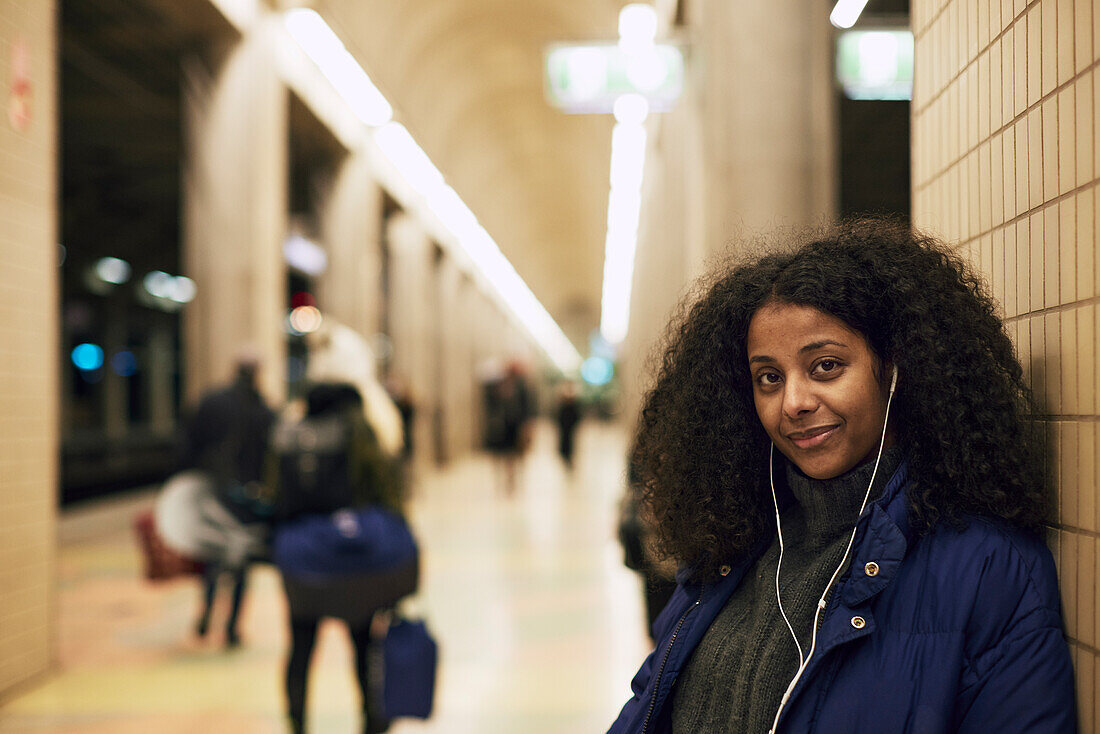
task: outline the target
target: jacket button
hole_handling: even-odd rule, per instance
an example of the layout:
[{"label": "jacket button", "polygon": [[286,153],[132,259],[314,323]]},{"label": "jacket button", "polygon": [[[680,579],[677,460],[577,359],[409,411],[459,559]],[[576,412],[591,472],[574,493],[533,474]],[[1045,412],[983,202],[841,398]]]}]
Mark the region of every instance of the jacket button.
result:
[{"label": "jacket button", "polygon": [[719,574],[724,577],[728,575],[731,571],[731,567],[728,565],[722,565],[719,569]]},{"label": "jacket button", "polygon": [[860,616],[853,616],[850,621],[852,626],[856,629],[861,629],[866,626],[866,622],[864,618]]},{"label": "jacket button", "polygon": [[880,569],[878,564],[872,561],[873,562],[868,562],[865,566],[865,574],[869,577],[873,577],[878,574]]}]

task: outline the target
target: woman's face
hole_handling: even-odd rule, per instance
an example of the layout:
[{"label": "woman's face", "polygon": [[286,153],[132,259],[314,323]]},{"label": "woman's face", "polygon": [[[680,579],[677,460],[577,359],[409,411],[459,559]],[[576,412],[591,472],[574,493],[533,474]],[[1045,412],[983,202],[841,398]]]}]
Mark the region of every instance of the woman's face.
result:
[{"label": "woman's face", "polygon": [[863,337],[837,318],[811,307],[770,301],[760,308],[750,322],[746,344],[756,410],[762,425],[778,449],[811,478],[828,479],[844,473],[875,455],[882,430],[888,395],[879,378],[879,361]]}]

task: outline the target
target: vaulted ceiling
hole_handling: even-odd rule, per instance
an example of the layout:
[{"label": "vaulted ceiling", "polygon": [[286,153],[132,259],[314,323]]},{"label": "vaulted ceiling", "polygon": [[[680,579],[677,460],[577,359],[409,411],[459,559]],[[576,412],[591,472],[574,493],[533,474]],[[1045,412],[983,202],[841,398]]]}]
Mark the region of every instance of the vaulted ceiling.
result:
[{"label": "vaulted ceiling", "polygon": [[451,184],[473,210],[530,287],[583,353],[589,331],[598,327],[606,221],[610,143],[613,121],[609,115],[567,115],[551,107],[544,96],[543,53],[551,42],[616,39],[618,13],[625,0],[320,0],[312,4],[340,35],[396,109],[396,113]]}]

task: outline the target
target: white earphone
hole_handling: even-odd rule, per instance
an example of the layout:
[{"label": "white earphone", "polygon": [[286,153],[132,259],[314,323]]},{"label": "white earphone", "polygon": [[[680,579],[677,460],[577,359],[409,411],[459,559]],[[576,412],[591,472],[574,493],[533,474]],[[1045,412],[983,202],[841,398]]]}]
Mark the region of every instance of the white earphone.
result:
[{"label": "white earphone", "polygon": [[806,669],[815,650],[817,637],[819,619],[826,606],[826,598],[830,590],[847,563],[858,527],[859,518],[866,507],[877,473],[883,450],[891,403],[895,392],[899,373],[898,368],[894,364],[878,451],[873,472],[846,548],[840,563],[834,571],[818,601],[814,617],[810,649],[804,654],[792,625],[783,608],[780,592],[780,576],[784,547],[777,497],[774,482],[774,456],[775,444],[771,444],[769,459],[769,478],[775,511],[779,550],[775,581],[776,596],[780,612],[795,643],[799,658],[798,670],[785,691],[768,734],[774,734],[779,720],[792,692]]}]

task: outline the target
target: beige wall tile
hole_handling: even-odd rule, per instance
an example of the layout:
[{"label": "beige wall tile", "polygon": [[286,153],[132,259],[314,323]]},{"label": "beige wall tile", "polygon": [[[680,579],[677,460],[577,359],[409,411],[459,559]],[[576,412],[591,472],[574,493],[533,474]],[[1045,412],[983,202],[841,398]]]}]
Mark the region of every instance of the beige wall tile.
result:
[{"label": "beige wall tile", "polygon": [[981,232],[988,232],[994,224],[995,209],[992,199],[994,183],[992,172],[992,147],[995,141],[984,139],[979,148],[978,153],[980,195],[979,200],[979,226]]},{"label": "beige wall tile", "polygon": [[1061,201],[1056,205],[1059,219],[1058,229],[1059,286],[1058,304],[1069,304],[1077,299],[1076,255],[1077,246],[1076,239],[1076,214],[1075,197],[1071,196]]},{"label": "beige wall tile", "polygon": [[1036,106],[1029,111],[1027,117],[1028,124],[1027,131],[1027,154],[1029,175],[1028,180],[1028,195],[1026,199],[1028,208],[1034,210],[1043,203],[1043,184],[1044,180],[1043,157],[1043,130],[1044,118],[1041,106]]},{"label": "beige wall tile", "polygon": [[1078,537],[1078,617],[1078,626],[1077,639],[1086,645],[1095,648],[1097,644],[1096,629],[1096,553],[1097,538],[1081,533]]},{"label": "beige wall tile", "polygon": [[1026,20],[1027,28],[1027,48],[1026,53],[1027,75],[1027,103],[1029,107],[1037,103],[1041,97],[1043,64],[1042,47],[1043,38],[1042,33],[1042,16],[1040,4],[1036,3],[1027,10]]},{"label": "beige wall tile", "polygon": [[1004,246],[1004,269],[1005,277],[1003,303],[1006,317],[1014,317],[1020,313],[1017,296],[1019,275],[1017,269],[1016,225],[1012,224],[1003,228]]},{"label": "beige wall tile", "polygon": [[1063,611],[1068,635],[1076,639],[1077,629],[1077,615],[1078,611],[1077,594],[1078,540],[1077,534],[1063,529],[1059,532],[1060,542],[1060,572],[1059,577],[1062,596]]},{"label": "beige wall tile", "polygon": [[1074,83],[1075,95],[1075,126],[1074,133],[1076,186],[1081,186],[1094,179],[1094,150],[1096,146],[1096,134],[1093,127],[1094,113],[1093,72],[1089,71]]},{"label": "beige wall tile", "polygon": [[1078,309],[1076,315],[1078,335],[1077,339],[1078,377],[1078,399],[1082,415],[1095,415],[1097,408],[1097,394],[1095,382],[1097,373],[1097,367],[1095,351],[1097,347],[1095,315],[1096,308],[1094,304],[1089,304]]},{"label": "beige wall tile", "polygon": [[1028,108],[1028,28],[1026,17],[1015,24],[1014,29],[1013,51],[1014,59],[1014,95],[1013,116],[1018,117]]},{"label": "beige wall tile", "polygon": [[1075,69],[1079,73],[1092,63],[1093,34],[1090,30],[1092,26],[1094,9],[1092,0],[1076,0],[1075,5]]},{"label": "beige wall tile", "polygon": [[1060,369],[1060,384],[1061,400],[1060,413],[1072,416],[1081,414],[1078,396],[1079,382],[1077,372],[1078,365],[1077,352],[1077,333],[1076,310],[1069,310],[1058,315],[1058,322],[1060,330],[1060,344],[1058,360]]},{"label": "beige wall tile", "polygon": [[[1085,421],[1078,424],[1079,438],[1079,465],[1078,469],[1079,485],[1079,521],[1081,528],[1095,533],[1098,527],[1097,516],[1096,455],[1097,427],[1095,422]],[[1100,633],[1100,626],[1096,629]]]},{"label": "beige wall tile", "polygon": [[996,301],[1002,313],[1004,312],[1005,294],[1005,272],[1006,260],[1004,252],[1004,231],[1002,227],[993,230],[990,237],[991,243],[992,271],[991,294]]},{"label": "beige wall tile", "polygon": [[1098,682],[1096,678],[1096,656],[1086,650],[1082,650],[1075,656],[1074,663],[1076,674],[1077,704],[1080,732],[1096,732],[1096,708],[1097,700],[1096,691]]},{"label": "beige wall tile", "polygon": [[1060,321],[1061,315],[1057,313],[1046,313],[1042,319],[1042,326],[1044,333],[1044,341],[1042,346],[1043,364],[1043,389],[1046,396],[1045,400],[1049,412],[1056,414],[1063,414],[1061,383],[1061,340]]},{"label": "beige wall tile", "polygon": [[1074,74],[1074,0],[1057,0],[1056,12],[1057,20],[1057,84],[1062,84],[1069,80]]},{"label": "beige wall tile", "polygon": [[990,193],[990,218],[993,226],[1001,226],[1005,221],[1004,166],[1003,146],[1003,133],[993,137],[987,149],[990,157],[989,169],[989,180],[987,186]]},{"label": "beige wall tile", "polygon": [[1044,307],[1048,308],[1059,305],[1061,268],[1059,260],[1060,250],[1060,224],[1057,206],[1049,206],[1042,210],[1044,250],[1044,272],[1043,279]]},{"label": "beige wall tile", "polygon": [[977,16],[976,21],[977,28],[976,43],[976,48],[985,48],[989,43],[991,37],[990,32],[990,10],[989,6],[991,3],[987,0],[975,3]]},{"label": "beige wall tile", "polygon": [[1058,444],[1059,480],[1058,484],[1061,498],[1060,505],[1061,509],[1060,521],[1063,525],[1075,528],[1078,527],[1079,507],[1078,490],[1078,438],[1077,423],[1069,421],[1057,423],[1060,436]]},{"label": "beige wall tile", "polygon": [[1042,51],[1041,57],[1042,75],[1042,81],[1041,94],[1044,96],[1052,92],[1057,86],[1059,39],[1057,21],[1057,0],[1040,0],[1041,15]]},{"label": "beige wall tile", "polygon": [[1076,150],[1075,146],[1076,134],[1075,90],[1074,85],[1070,85],[1058,92],[1057,113],[1058,117],[1057,138],[1054,143],[1057,149],[1058,194],[1062,195],[1076,187]]},{"label": "beige wall tile", "polygon": [[977,180],[977,154],[966,155],[958,167],[960,182],[960,190],[958,227],[953,235],[956,240],[968,241],[977,230],[977,189],[975,185]]},{"label": "beige wall tile", "polygon": [[1042,123],[1042,134],[1043,202],[1050,201],[1058,195],[1059,175],[1059,166],[1058,113],[1059,101],[1057,97],[1052,97],[1041,103]]},{"label": "beige wall tile", "polygon": [[1016,137],[1019,126],[1011,124],[1006,127],[1002,137],[1003,170],[1004,202],[1005,222],[1013,218],[1018,214],[1016,198],[1017,194],[1017,177],[1019,173],[1016,167]]},{"label": "beige wall tile", "polygon": [[1030,220],[1026,218],[1018,222],[1016,229],[1017,257],[1017,313],[1026,315],[1031,309],[1031,280],[1035,277],[1032,271],[1030,239]]},{"label": "beige wall tile", "polygon": [[976,95],[977,119],[978,123],[977,140],[983,141],[989,138],[991,131],[991,103],[990,62],[990,52],[984,50],[977,60],[977,82],[978,86]]},{"label": "beige wall tile", "polygon": [[990,130],[994,133],[1002,129],[1004,123],[1002,98],[1004,93],[1002,86],[1002,75],[1004,71],[1002,67],[1002,42],[999,38],[990,48],[987,55],[989,70],[988,84],[989,94],[989,122]]},{"label": "beige wall tile", "polygon": [[1001,68],[1003,88],[1001,98],[1002,108],[1001,112],[1002,124],[1006,125],[1015,117],[1014,106],[1014,95],[1017,84],[1014,62],[1014,40],[1015,27],[1008,27],[1001,39]]}]

